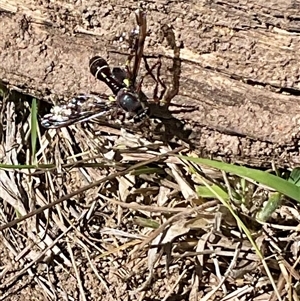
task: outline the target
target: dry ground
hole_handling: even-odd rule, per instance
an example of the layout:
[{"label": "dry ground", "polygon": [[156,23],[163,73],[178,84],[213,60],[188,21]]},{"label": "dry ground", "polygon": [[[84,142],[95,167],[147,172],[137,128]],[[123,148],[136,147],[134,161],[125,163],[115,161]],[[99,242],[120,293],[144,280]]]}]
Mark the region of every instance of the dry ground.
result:
[{"label": "dry ground", "polygon": [[[293,19],[288,23],[276,23],[277,13],[269,19],[257,0],[252,9],[261,13],[264,23],[254,13],[248,16],[247,9],[212,1],[211,5],[203,2],[158,1],[149,4],[150,35],[145,49],[165,55],[167,63],[171,64],[170,52],[156,34],[165,22],[172,22],[185,46],[180,94],[175,100],[179,107],[188,108],[192,100],[193,112],[175,113],[175,124],[165,124],[158,136],[145,131],[147,123],[126,129],[118,124],[92,122],[55,130],[38,129],[35,137],[35,112],[31,98],[14,92],[1,98],[1,128],[0,158],[5,167],[0,170],[1,253],[0,258],[0,300],[255,300],[276,300],[275,286],[283,298],[296,300],[299,279],[298,266],[298,204],[282,197],[283,205],[269,219],[270,224],[258,223],[256,213],[270,195],[270,190],[253,183],[181,160],[175,154],[194,155],[183,138],[193,139],[200,152],[259,165],[270,164],[272,158],[282,166],[293,166],[299,163],[299,132],[297,125],[299,114],[297,71],[292,68],[279,72],[289,64],[281,59],[290,46],[297,48],[298,36],[293,42],[283,33],[277,44],[268,43],[270,37],[276,38],[270,22],[292,31]],[[1,78],[15,89],[37,95],[48,101],[40,100],[38,114],[48,112],[50,99],[58,96],[65,99],[79,92],[104,92],[103,87],[88,75],[87,60],[95,52],[105,55],[108,45],[118,31],[122,31],[134,3],[90,1],[86,4],[61,1],[40,1],[38,10],[34,1],[24,1],[24,6],[11,1],[0,1],[8,9],[0,16],[5,29],[5,42],[1,41]],[[203,197],[204,181],[221,185],[228,193],[234,210],[244,223],[267,261],[270,272],[268,276],[259,254],[228,210],[216,196]],[[195,137],[177,137],[170,142],[169,129],[179,135],[183,121],[188,119],[189,134],[193,128]],[[231,16],[231,10],[242,12],[238,22],[218,23]],[[258,31],[262,38],[255,44],[256,37],[247,36],[246,27]],[[269,50],[278,45],[272,66],[268,66]],[[251,65],[263,63],[264,68],[247,68],[236,61]],[[19,24],[24,18],[22,8],[34,21]],[[32,216],[16,224],[13,220],[33,212]],[[295,80],[290,82],[284,74],[290,70]],[[170,81],[170,70],[164,65],[166,81]],[[146,92],[151,92],[151,81],[145,81]],[[191,49],[199,54],[191,64]],[[218,12],[224,6],[224,15]],[[212,13],[204,14],[207,8]]]},{"label": "dry ground", "polygon": [[[162,75],[168,85],[173,77],[171,71],[173,53],[163,37],[161,29],[166,25],[173,26],[177,40],[182,46],[180,54],[181,62],[180,89],[170,108],[174,118],[181,120],[194,131],[188,139],[201,156],[210,156],[256,166],[267,166],[272,160],[280,167],[291,167],[299,165],[299,124],[300,116],[299,93],[299,50],[300,40],[299,35],[298,4],[291,0],[257,1],[236,2],[195,0],[185,1],[170,1],[157,0],[146,3],[148,23],[148,35],[144,54],[155,59],[160,55],[163,61]],[[105,56],[114,65],[123,65],[126,59],[126,55],[111,52],[118,48],[115,43],[123,32],[131,30],[134,22],[133,12],[137,6],[137,1],[44,1],[26,0],[21,3],[11,0],[0,0],[1,28],[6,29],[0,32],[0,79],[15,89],[50,101],[67,100],[79,93],[105,92],[104,85],[92,78],[88,69],[89,59],[94,55]],[[143,89],[152,96],[153,83],[151,79],[144,82]]]},{"label": "dry ground", "polygon": [[[255,215],[271,194],[269,190],[253,183],[230,176],[225,177],[219,171],[206,169],[180,159],[173,154],[192,154],[185,146],[172,147],[159,141],[151,141],[132,132],[106,126],[97,123],[77,124],[66,128],[47,130],[40,128],[37,141],[37,153],[32,154],[34,130],[34,119],[30,118],[28,103],[26,99],[14,94],[11,101],[4,97],[2,116],[3,123],[2,152],[3,164],[14,164],[14,169],[3,166],[0,174],[1,182],[1,300],[195,300],[205,300],[211,296],[212,300],[267,300],[277,300],[270,280],[272,276],[279,292],[285,297],[294,282],[300,278],[296,268],[298,253],[297,223],[298,217],[297,205],[280,197],[285,203],[268,218],[269,224],[260,224]],[[249,230],[254,241],[250,241],[226,207],[217,200],[217,196],[202,198],[205,182],[217,184],[231,189],[232,208]],[[254,249],[255,243],[267,260],[264,267],[259,253]],[[28,213],[33,214],[16,225],[15,219]],[[296,297],[296,283],[295,290],[289,291]],[[290,278],[285,271],[291,272]],[[271,274],[266,273],[266,266]]]}]

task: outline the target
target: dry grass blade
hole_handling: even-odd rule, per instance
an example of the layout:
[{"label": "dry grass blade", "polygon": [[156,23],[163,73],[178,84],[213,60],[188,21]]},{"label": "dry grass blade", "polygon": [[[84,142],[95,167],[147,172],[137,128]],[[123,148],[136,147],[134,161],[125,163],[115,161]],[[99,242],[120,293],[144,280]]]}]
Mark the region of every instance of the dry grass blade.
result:
[{"label": "dry grass blade", "polygon": [[[161,300],[176,298],[195,300],[231,300],[235,299],[264,300],[274,291],[273,300],[280,295],[295,296],[295,284],[300,278],[297,268],[299,258],[297,241],[299,208],[289,201],[272,213],[278,216],[269,223],[258,222],[255,218],[254,202],[263,198],[267,191],[265,186],[256,187],[255,182],[243,181],[233,175],[212,169],[208,172],[200,166],[185,163],[174,154],[188,154],[186,147],[173,148],[165,142],[138,135],[135,131],[114,129],[96,123],[92,129],[90,124],[75,125],[55,131],[45,131],[37,128],[36,135],[31,133],[29,105],[25,102],[4,102],[3,117],[2,153],[3,163],[10,164],[10,169],[0,169],[1,201],[0,205],[2,254],[12,254],[16,267],[4,260],[0,290],[5,291],[3,299],[19,290],[19,283],[32,286],[39,296],[50,299],[85,299],[100,298],[104,300],[140,300],[157,298]],[[272,272],[273,280],[265,275],[267,268]],[[38,141],[26,144],[18,143],[31,139]],[[94,136],[96,131],[100,131],[101,135]],[[271,288],[272,281],[276,290]],[[256,289],[250,283],[256,283]]]}]

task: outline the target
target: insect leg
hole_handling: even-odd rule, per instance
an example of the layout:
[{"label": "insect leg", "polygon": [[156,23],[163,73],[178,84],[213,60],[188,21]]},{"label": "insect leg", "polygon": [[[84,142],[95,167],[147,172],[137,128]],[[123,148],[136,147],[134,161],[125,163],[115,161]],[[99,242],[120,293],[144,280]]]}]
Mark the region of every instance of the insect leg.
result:
[{"label": "insect leg", "polygon": [[[129,38],[129,44],[130,52],[127,59],[125,66],[128,76],[130,80],[130,85],[135,86],[138,73],[140,67],[140,63],[143,55],[144,45],[145,40],[147,32],[147,28],[146,13],[140,9],[137,9],[135,12],[137,27],[131,31]],[[134,58],[134,62],[132,70],[130,69],[130,65],[133,58]]]},{"label": "insect leg", "polygon": [[141,76],[140,81],[137,87],[137,90],[140,91],[141,89],[141,87],[145,77],[148,75],[150,75],[153,80],[154,80],[156,84],[153,93],[153,99],[156,103],[157,102],[159,101],[158,92],[158,85],[161,84],[164,88],[165,86],[161,81],[160,79],[155,77],[153,73],[153,70],[157,67],[159,70],[161,66],[161,62],[160,58],[150,69],[150,67],[145,57],[143,57],[144,64],[146,69],[146,73]]},{"label": "insect leg", "polygon": [[135,55],[135,59],[133,69],[131,81],[133,86],[135,85],[136,80],[139,70],[141,61],[143,54],[144,49],[144,45],[147,33],[147,26],[146,13],[140,9],[139,9],[135,11],[136,19],[139,29],[138,43]]},{"label": "insect leg", "polygon": [[169,105],[172,99],[178,94],[179,90],[179,84],[181,69],[180,50],[180,46],[177,46],[174,32],[171,26],[165,25],[163,28],[164,35],[166,38],[169,45],[173,50],[174,55],[173,60],[173,64],[171,69],[172,73],[173,74],[171,87],[166,89],[164,95],[162,95],[161,101]]}]

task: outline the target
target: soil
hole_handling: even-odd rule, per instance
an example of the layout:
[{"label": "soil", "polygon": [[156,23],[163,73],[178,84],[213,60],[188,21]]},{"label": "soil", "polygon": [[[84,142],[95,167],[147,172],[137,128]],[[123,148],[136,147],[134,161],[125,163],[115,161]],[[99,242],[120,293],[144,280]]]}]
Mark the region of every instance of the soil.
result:
[{"label": "soil", "polygon": [[[145,55],[163,56],[163,68],[162,73],[166,83],[170,83],[172,75],[168,67],[172,65],[173,53],[161,36],[162,25],[171,24],[182,47],[180,55],[181,61],[180,91],[172,101],[176,108],[169,108],[174,117],[193,129],[193,135],[187,138],[200,154],[252,165],[268,165],[272,160],[280,166],[294,166],[299,164],[299,119],[300,115],[299,92],[299,23],[296,17],[298,9],[293,1],[277,1],[265,3],[264,1],[231,4],[220,1],[153,1],[146,4],[149,31],[145,47]],[[93,79],[88,70],[88,59],[95,54],[109,58],[110,63],[116,65],[123,64],[127,56],[112,53],[111,50],[120,50],[116,42],[123,32],[128,32],[133,28],[134,20],[133,12],[137,6],[137,2],[107,1],[72,2],[56,1],[25,1],[21,4],[11,1],[0,2],[1,18],[1,26],[4,30],[0,34],[1,60],[0,79],[11,87],[47,100],[67,99],[79,93],[99,92],[108,92],[103,84]],[[144,87],[146,93],[153,90],[153,84],[146,81]],[[189,110],[178,110],[178,106],[185,109],[188,105]]]},{"label": "soil", "polygon": [[[294,167],[300,164],[300,130],[300,79],[300,41],[299,6],[293,1],[236,1],[232,3],[224,1],[167,1],[157,0],[146,3],[149,30],[144,53],[152,65],[160,55],[162,59],[162,76],[166,84],[170,85],[172,81],[173,52],[161,35],[161,28],[168,23],[174,28],[177,41],[180,46],[181,69],[179,93],[174,98],[169,109],[174,119],[165,121],[170,136],[178,136],[182,140],[188,141],[200,155],[256,166],[269,166],[273,162],[280,167]],[[21,3],[10,0],[0,0],[0,19],[1,23],[0,38],[0,78],[3,84],[14,90],[37,97],[46,102],[66,101],[78,93],[108,93],[107,88],[91,76],[88,69],[89,59],[94,55],[100,55],[108,59],[111,65],[124,65],[127,51],[120,51],[119,37],[134,27],[134,11],[137,7],[137,1],[43,1],[26,0]],[[105,294],[105,300],[137,300],[136,296],[130,296],[123,281],[111,273],[109,280],[110,286],[108,291],[91,273],[87,263],[81,268],[85,287],[89,290],[89,300],[94,300]],[[45,300],[41,287],[28,276],[26,288],[16,287],[13,295],[5,297],[5,290],[2,299],[11,300]],[[78,283],[61,268],[62,292],[66,290],[76,301],[79,297]],[[9,251],[1,245],[1,261],[4,266],[6,261],[11,263]],[[150,79],[145,81],[143,91],[151,97],[154,83]],[[164,294],[158,286],[152,290],[157,293],[157,300],[161,300]],[[105,270],[104,266],[98,268]]]}]

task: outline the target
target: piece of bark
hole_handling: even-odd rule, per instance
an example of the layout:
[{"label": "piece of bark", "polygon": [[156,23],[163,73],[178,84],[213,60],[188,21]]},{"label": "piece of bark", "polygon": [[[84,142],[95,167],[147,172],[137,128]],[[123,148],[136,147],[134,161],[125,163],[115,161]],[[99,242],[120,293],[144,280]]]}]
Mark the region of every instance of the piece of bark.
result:
[{"label": "piece of bark", "polygon": [[[145,47],[145,55],[163,55],[162,76],[168,85],[171,81],[172,73],[168,68],[172,65],[173,52],[161,38],[161,27],[166,24],[172,24],[178,39],[184,44],[180,54],[181,60],[180,92],[171,102],[177,106],[171,106],[170,110],[175,118],[183,123],[187,129],[192,129],[193,133],[187,137],[194,148],[204,155],[246,164],[261,166],[267,166],[273,161],[279,166],[293,167],[300,164],[299,143],[300,110],[299,57],[300,40],[298,34],[300,28],[298,19],[299,9],[290,1],[249,1],[241,3],[237,1],[205,1],[183,2],[155,1],[147,5],[147,13],[149,33]],[[0,0],[0,19],[1,23],[0,40],[0,78],[3,82],[24,92],[48,100],[57,97],[69,98],[79,93],[108,92],[107,88],[89,74],[88,61],[95,54],[110,58],[110,64],[124,64],[126,56],[107,52],[116,48],[111,41],[125,30],[130,31],[133,26],[134,18],[132,11],[137,8],[136,2],[128,1],[121,4],[117,1],[88,1],[88,4],[73,4],[60,1],[55,2],[26,0],[21,3]],[[143,90],[150,96],[154,86],[152,81],[146,81]],[[180,129],[175,127],[175,132]]]}]

